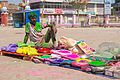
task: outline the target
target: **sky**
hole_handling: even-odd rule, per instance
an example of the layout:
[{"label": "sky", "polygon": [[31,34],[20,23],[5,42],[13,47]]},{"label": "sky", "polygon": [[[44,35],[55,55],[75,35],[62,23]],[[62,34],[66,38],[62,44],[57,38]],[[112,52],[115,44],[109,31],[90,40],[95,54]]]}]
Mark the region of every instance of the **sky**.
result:
[{"label": "sky", "polygon": [[12,3],[17,4],[23,1],[21,0],[8,0],[9,3]]},{"label": "sky", "polygon": [[[8,0],[9,3],[13,3],[17,4],[23,0]],[[114,2],[116,0],[111,0],[111,2]],[[1,1],[3,0],[0,0]]]}]

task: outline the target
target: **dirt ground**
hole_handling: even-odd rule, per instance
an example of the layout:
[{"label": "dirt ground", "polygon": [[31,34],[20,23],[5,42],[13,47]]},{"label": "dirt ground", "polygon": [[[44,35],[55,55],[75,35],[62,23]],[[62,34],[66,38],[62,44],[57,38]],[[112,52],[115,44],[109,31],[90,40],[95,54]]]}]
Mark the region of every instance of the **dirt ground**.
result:
[{"label": "dirt ground", "polygon": [[[77,70],[60,67],[54,66],[50,66],[46,64],[36,64],[32,62],[27,61],[23,61],[23,60],[11,57],[5,56],[0,56],[0,80],[114,80],[116,79],[112,79],[102,76],[101,76],[90,74]],[[58,28],[57,39],[58,41],[60,37],[65,36],[71,38],[72,38],[79,41],[79,40],[83,40],[91,47],[95,49],[97,49],[100,44],[104,42],[111,42],[120,43],[120,28]],[[5,46],[11,43],[15,43],[21,41],[23,41],[24,35],[24,28],[18,28],[6,27],[2,28],[0,25],[0,46]],[[46,30],[42,31],[45,32]]]}]

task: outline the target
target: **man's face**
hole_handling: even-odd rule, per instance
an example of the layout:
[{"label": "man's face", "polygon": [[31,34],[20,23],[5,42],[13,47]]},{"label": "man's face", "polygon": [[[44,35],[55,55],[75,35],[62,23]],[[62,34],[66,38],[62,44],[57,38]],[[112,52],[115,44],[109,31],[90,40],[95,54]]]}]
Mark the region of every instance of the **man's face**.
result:
[{"label": "man's face", "polygon": [[35,23],[36,22],[36,18],[31,18],[31,22]]}]

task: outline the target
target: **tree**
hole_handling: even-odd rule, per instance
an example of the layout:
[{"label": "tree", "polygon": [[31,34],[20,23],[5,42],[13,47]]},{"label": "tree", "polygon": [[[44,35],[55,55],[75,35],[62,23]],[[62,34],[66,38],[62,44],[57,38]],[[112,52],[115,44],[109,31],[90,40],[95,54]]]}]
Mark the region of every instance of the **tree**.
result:
[{"label": "tree", "polygon": [[115,0],[115,4],[116,3],[120,2],[120,0]]},{"label": "tree", "polygon": [[87,5],[89,0],[70,0],[69,2],[70,6],[71,4],[72,6],[76,11],[78,16],[78,23],[79,21],[79,12],[80,10],[84,11]]}]

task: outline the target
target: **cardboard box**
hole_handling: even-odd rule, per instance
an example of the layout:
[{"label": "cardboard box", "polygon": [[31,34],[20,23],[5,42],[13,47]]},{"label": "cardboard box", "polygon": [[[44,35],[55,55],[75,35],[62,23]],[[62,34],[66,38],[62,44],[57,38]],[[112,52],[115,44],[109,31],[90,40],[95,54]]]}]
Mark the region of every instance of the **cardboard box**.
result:
[{"label": "cardboard box", "polygon": [[120,78],[120,69],[119,71],[115,71],[113,75],[115,78]]},{"label": "cardboard box", "polygon": [[79,43],[78,41],[76,45],[75,45],[78,50],[82,53],[83,52],[88,55],[92,53],[93,52],[95,51],[93,49],[89,47],[87,43],[83,41],[79,41]]},{"label": "cardboard box", "polygon": [[120,66],[119,67],[118,65],[114,71],[113,77],[118,78],[120,78]]},{"label": "cardboard box", "polygon": [[105,70],[105,75],[108,76],[114,77],[113,76],[114,72],[108,69]]},{"label": "cardboard box", "polygon": [[104,66],[102,67],[91,67],[92,74],[93,73],[104,73],[105,67]]},{"label": "cardboard box", "polygon": [[117,78],[120,78],[120,66],[112,66],[111,68],[107,69],[105,69],[105,75]]}]

